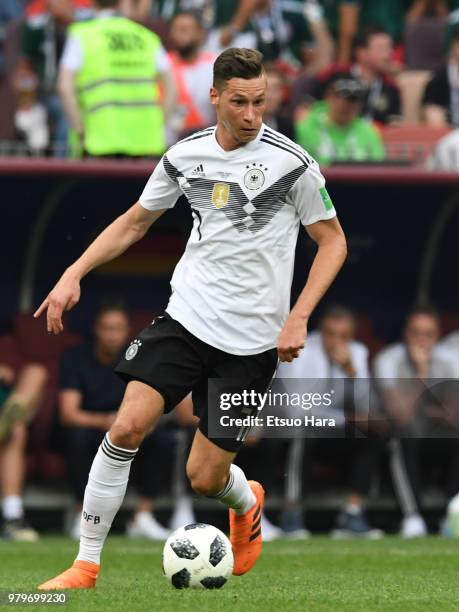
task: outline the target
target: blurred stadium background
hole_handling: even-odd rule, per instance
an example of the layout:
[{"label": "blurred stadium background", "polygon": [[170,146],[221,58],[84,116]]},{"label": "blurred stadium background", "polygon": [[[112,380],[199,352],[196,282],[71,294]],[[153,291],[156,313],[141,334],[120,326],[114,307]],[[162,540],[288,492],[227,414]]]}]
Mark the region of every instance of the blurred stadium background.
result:
[{"label": "blurred stadium background", "polygon": [[[348,240],[350,257],[323,304],[342,304],[357,315],[356,339],[368,347],[370,360],[385,347],[400,340],[405,319],[413,304],[435,304],[441,314],[441,337],[459,330],[459,291],[455,276],[459,210],[459,57],[456,27],[459,22],[459,2],[402,0],[120,0],[119,11],[157,34],[167,54],[161,69],[164,77],[158,101],[166,110],[162,128],[168,145],[191,131],[213,124],[199,102],[211,79],[211,57],[227,46],[257,45],[266,57],[270,91],[267,123],[295,139],[320,160]],[[91,0],[0,0],[0,180],[2,185],[0,339],[0,363],[7,371],[2,387],[10,391],[23,367],[36,362],[45,366],[47,377],[44,396],[29,427],[26,446],[27,476],[23,499],[29,522],[39,531],[69,529],[75,504],[68,481],[58,397],[61,357],[68,348],[90,338],[95,312],[107,298],[122,298],[130,310],[132,336],[167,305],[170,275],[184,248],[191,225],[190,215],[183,203],[164,216],[138,245],[114,262],[95,271],[83,282],[83,300],[67,317],[65,334],[49,338],[43,321],[33,322],[31,314],[67,265],[71,263],[101,229],[136,200],[158,159],[122,150],[93,155],[84,147],[67,146],[74,136],[64,109],[66,90],[59,86],[59,64],[71,22],[95,18]],[[301,504],[310,529],[328,531],[348,492],[339,459],[312,457],[311,475],[303,489]],[[189,427],[170,423],[170,457],[150,467],[164,474],[155,499],[155,513],[164,525],[169,521],[174,497],[187,497],[180,475]],[[392,486],[389,452],[385,452],[381,467],[373,476],[367,505],[372,523],[390,532],[398,531],[402,510]],[[423,474],[422,511],[430,530],[437,533],[449,497],[434,456]],[[267,515],[277,523],[285,509],[286,449],[278,448],[279,462],[271,468],[272,491],[268,489]],[[314,250],[303,235],[298,244],[292,299],[302,287]],[[242,454],[244,462],[259,462],[265,450],[254,445]],[[216,510],[211,502],[192,500],[199,519]],[[117,526],[121,530],[137,495],[131,490]],[[339,102],[352,106],[344,119],[339,120]],[[450,356],[459,365],[459,346],[452,341]],[[175,88],[172,104],[167,95],[171,78]],[[213,522],[224,520],[221,512]]]}]

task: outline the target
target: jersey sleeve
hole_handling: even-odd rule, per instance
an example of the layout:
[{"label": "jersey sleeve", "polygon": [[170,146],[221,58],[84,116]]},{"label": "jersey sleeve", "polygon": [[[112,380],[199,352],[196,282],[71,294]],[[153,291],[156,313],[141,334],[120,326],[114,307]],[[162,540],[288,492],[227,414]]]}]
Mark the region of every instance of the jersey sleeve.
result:
[{"label": "jersey sleeve", "polygon": [[181,191],[178,183],[171,173],[166,171],[165,163],[168,163],[166,156],[163,156],[155,168],[146,185],[139,199],[140,204],[148,210],[152,211],[168,209],[173,207],[181,194]]},{"label": "jersey sleeve", "polygon": [[331,199],[325,187],[325,179],[321,173],[317,164],[314,160],[312,163],[296,182],[288,194],[289,201],[293,204],[297,211],[301,222],[305,226],[310,225],[322,220],[328,220],[336,216],[336,212]]}]

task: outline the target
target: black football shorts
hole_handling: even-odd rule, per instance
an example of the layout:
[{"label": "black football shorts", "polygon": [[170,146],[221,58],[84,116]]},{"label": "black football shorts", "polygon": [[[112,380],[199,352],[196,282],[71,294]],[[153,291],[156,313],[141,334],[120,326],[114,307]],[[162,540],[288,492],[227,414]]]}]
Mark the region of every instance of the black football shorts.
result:
[{"label": "black football shorts", "polygon": [[215,438],[208,435],[208,411],[218,407],[208,406],[208,379],[213,378],[231,379],[233,393],[240,384],[240,390],[254,388],[262,392],[266,391],[274,374],[277,364],[277,349],[271,349],[259,354],[243,356],[230,354],[211,346],[197,338],[167,314],[158,317],[133,340],[115,370],[126,382],[137,380],[149,385],[161,394],[165,402],[165,412],[169,412],[191,392],[195,414],[200,418],[199,429],[204,435],[221,448],[237,453],[243,441],[230,438]]}]

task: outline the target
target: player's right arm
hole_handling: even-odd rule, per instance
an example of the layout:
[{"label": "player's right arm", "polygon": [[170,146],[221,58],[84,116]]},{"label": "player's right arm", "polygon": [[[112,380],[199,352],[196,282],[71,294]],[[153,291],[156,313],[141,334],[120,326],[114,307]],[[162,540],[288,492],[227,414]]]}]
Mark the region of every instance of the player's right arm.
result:
[{"label": "player's right arm", "polygon": [[91,270],[105,263],[114,259],[143,237],[151,225],[164,213],[166,209],[156,210],[148,210],[138,202],[112,223],[95,239],[78,260],[77,260],[66,270],[57,283],[34,314],[35,318],[39,317],[43,312],[47,310],[47,330],[51,333],[58,334],[63,331],[62,315],[64,311],[70,310],[80,300],[80,281]]}]

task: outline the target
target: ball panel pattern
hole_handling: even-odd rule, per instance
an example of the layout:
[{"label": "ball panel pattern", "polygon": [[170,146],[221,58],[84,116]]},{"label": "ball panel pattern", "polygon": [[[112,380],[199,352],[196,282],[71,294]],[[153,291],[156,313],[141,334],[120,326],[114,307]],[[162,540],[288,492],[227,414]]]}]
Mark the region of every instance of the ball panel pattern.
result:
[{"label": "ball panel pattern", "polygon": [[187,559],[192,560],[196,558],[200,553],[192,543],[191,541],[185,538],[181,538],[172,542],[170,545],[173,550],[178,557],[182,559]]}]

